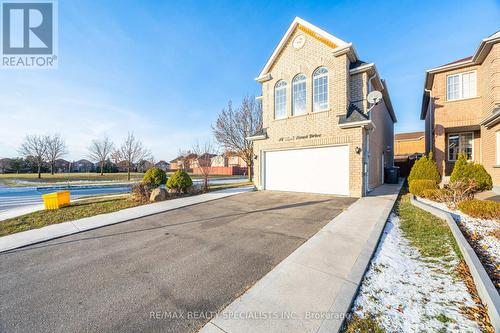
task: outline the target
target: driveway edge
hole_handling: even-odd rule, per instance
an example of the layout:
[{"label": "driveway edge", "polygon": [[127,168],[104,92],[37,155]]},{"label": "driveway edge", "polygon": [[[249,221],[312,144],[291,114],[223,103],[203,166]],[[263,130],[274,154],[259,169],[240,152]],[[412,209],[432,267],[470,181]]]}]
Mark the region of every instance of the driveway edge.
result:
[{"label": "driveway edge", "polygon": [[182,198],[174,199],[126,209],[111,213],[98,215],[77,220],[60,223],[47,226],[37,229],[30,230],[0,237],[0,253],[22,247],[90,230],[102,227],[125,222],[139,218],[153,215],[176,209],[194,205],[252,191],[254,190],[254,186],[244,186],[246,187],[233,188]]},{"label": "driveway edge", "polygon": [[479,296],[485,305],[492,324],[496,331],[496,332],[500,332],[500,297],[494,285],[480,261],[475,252],[470,245],[450,213],[435,207],[433,207],[421,201],[416,197],[412,196],[410,200],[413,205],[430,213],[446,221],[451,230],[454,237],[457,242],[462,253],[465,261],[470,271],[477,289]]}]

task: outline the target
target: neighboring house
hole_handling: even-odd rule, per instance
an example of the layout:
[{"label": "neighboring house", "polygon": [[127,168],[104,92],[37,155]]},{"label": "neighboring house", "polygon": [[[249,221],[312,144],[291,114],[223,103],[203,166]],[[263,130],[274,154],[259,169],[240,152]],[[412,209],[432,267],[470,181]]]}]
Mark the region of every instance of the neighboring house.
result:
[{"label": "neighboring house", "polygon": [[166,172],[167,171],[170,169],[170,164],[167,162],[163,160],[161,160],[155,164],[155,168],[156,167]]},{"label": "neighboring house", "polygon": [[82,159],[75,162],[71,163],[71,171],[74,172],[90,172],[94,171],[94,164],[91,162],[85,159]]},{"label": "neighboring house", "polygon": [[170,161],[170,166],[172,170],[184,170],[192,168],[192,165],[196,163],[196,159],[197,155],[192,153],[189,154],[185,156],[179,156],[173,160]]},{"label": "neighboring house", "polygon": [[211,161],[211,165],[214,167],[238,167],[245,168],[248,166],[245,162],[237,153],[233,152],[226,152],[223,154],[214,156]]},{"label": "neighboring house", "polygon": [[228,167],[228,159],[225,154],[220,154],[222,155],[217,155],[211,158],[211,166],[214,167]]},{"label": "neighboring house", "polygon": [[[254,141],[255,163],[255,184],[260,189],[334,194],[360,197],[384,182],[384,167],[393,166],[393,132],[396,119],[385,82],[381,79],[374,64],[362,62],[351,44],[337,38],[300,18],[296,17],[256,79],[262,86],[263,126],[263,130],[249,138]],[[382,93],[382,99],[375,105],[368,104],[367,94],[375,89]]]},{"label": "neighboring house", "polygon": [[402,133],[395,134],[394,141],[394,152],[395,156],[406,156],[411,155],[417,153],[421,153],[421,154],[425,153],[425,132],[421,131],[420,132]]},{"label": "neighboring house", "polygon": [[494,185],[498,188],[500,183],[500,31],[482,41],[473,56],[458,60],[427,71],[426,75],[421,113],[421,119],[425,121],[425,131],[426,151],[432,151],[438,165],[441,175],[446,176],[450,175],[459,152],[464,152],[469,160],[481,163],[492,177]]},{"label": "neighboring house", "polygon": [[211,161],[213,157],[217,156],[218,155],[214,154],[205,153],[199,156],[195,154],[188,155],[190,156],[189,160],[190,162],[188,167],[192,169],[200,167],[210,167],[211,165]]},{"label": "neighboring house", "polygon": [[228,166],[233,167],[233,166],[236,167],[247,168],[247,163],[235,152],[227,152],[226,154],[228,161]]}]

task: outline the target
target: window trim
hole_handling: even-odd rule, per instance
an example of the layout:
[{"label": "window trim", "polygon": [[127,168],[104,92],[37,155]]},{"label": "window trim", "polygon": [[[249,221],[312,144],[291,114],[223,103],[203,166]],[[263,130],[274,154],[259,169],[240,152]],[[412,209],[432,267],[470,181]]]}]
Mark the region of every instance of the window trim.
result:
[{"label": "window trim", "polygon": [[456,135],[460,136],[461,135],[472,134],[472,144],[471,159],[467,159],[467,161],[474,161],[474,142],[475,136],[473,131],[468,131],[468,132],[448,133],[446,143],[447,143],[446,148],[446,160],[449,162],[456,162],[456,159],[454,160],[449,159],[450,155],[449,152],[450,142],[449,144],[450,138],[450,136]]},{"label": "window trim", "polygon": [[[446,75],[446,81],[445,83],[446,89],[445,93],[446,97],[446,101],[451,102],[453,101],[464,100],[478,97],[477,90],[477,70],[471,70],[469,71],[451,74]],[[467,97],[463,97],[463,75],[467,74],[471,74],[472,73],[476,74],[475,75],[475,85],[474,83],[475,89],[474,94]],[[448,81],[450,77],[455,77],[453,76],[458,76],[459,78],[458,83],[458,87],[459,97],[457,98],[450,99],[449,96],[449,88]]]},{"label": "window trim", "polygon": [[[291,91],[291,108],[292,116],[301,116],[307,114],[307,77],[306,75],[302,73],[297,73],[292,80]],[[298,115],[295,111],[295,96],[296,94],[294,90],[295,85],[300,83],[300,84],[304,83],[304,112],[299,114]],[[298,79],[301,75],[303,78],[303,81],[302,79]]]},{"label": "window trim", "polygon": [[[326,66],[319,66],[313,71],[312,76],[312,112],[321,112],[329,110],[330,106],[329,80],[329,76],[330,72]],[[317,110],[315,110],[315,79],[322,78],[322,77],[326,77],[327,81],[326,82],[326,87],[327,85],[326,92],[327,96],[326,103],[326,107],[324,108],[320,108]],[[315,76],[316,72],[324,68],[326,71],[326,73],[319,74]]]},{"label": "window trim", "polygon": [[[286,81],[284,80],[278,80],[274,86],[274,113],[273,115],[275,120],[284,119],[288,118],[287,117],[287,89],[288,85]],[[284,108],[285,111],[283,116],[277,116],[276,110],[276,105],[277,91],[280,90],[284,90],[284,94],[285,99]],[[279,87],[277,86],[280,85]]]}]

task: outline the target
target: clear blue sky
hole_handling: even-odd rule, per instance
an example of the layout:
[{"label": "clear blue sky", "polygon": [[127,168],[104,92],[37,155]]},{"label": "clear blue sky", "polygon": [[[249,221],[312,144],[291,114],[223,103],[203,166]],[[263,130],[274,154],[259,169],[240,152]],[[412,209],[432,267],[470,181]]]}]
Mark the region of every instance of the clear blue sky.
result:
[{"label": "clear blue sky", "polygon": [[211,137],[211,124],[230,98],[237,103],[244,94],[260,95],[260,87],[254,80],[293,18],[298,15],[341,39],[353,43],[362,60],[376,63],[382,77],[386,79],[398,119],[395,132],[421,130],[424,124],[418,119],[425,70],[472,54],[482,39],[500,29],[500,1],[494,1],[286,1],[137,1],[59,0],[59,68],[55,70],[0,70],[0,157],[14,156],[25,135],[59,133],[66,138],[70,153],[68,159],[84,158],[91,139],[108,134],[117,144],[131,130],[152,150],[156,160],[173,158],[180,148],[189,148],[194,143]]}]

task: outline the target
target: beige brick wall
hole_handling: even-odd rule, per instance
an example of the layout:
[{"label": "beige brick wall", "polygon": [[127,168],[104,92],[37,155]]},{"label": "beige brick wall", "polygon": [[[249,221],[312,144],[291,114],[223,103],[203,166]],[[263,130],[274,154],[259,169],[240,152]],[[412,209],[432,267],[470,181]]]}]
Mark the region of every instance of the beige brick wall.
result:
[{"label": "beige brick wall", "polygon": [[[447,139],[450,127],[460,127],[474,125],[478,125],[482,119],[481,112],[482,101],[480,88],[482,81],[481,71],[479,66],[470,66],[468,67],[435,74],[432,90],[434,102],[433,110],[434,122],[434,148],[433,153],[438,165],[439,170],[442,175],[450,175],[454,163],[447,160]],[[447,88],[447,76],[453,74],[472,71],[474,69],[477,73],[477,97],[467,99],[452,101],[448,101],[446,96]],[[479,140],[480,132],[474,132],[474,153],[473,160],[479,162],[480,158]],[[455,131],[454,133],[464,132],[463,131]]]},{"label": "beige brick wall", "polygon": [[[500,44],[495,44],[484,61],[481,67],[481,74],[483,78],[481,87],[484,97],[482,100],[482,116],[485,118],[492,113],[494,109],[500,105]],[[500,124],[489,128],[482,126],[481,129],[482,138],[481,145],[481,162],[487,171],[492,177],[493,182],[495,186],[500,186],[500,167],[497,162],[497,151],[496,132],[500,130]]]},{"label": "beige brick wall", "polygon": [[[350,185],[350,196],[360,197],[363,193],[362,182],[362,154],[355,153],[355,146],[363,147],[363,134],[361,128],[343,129],[338,128],[338,116],[346,113],[351,88],[351,78],[349,72],[349,61],[346,55],[336,57],[332,55],[332,48],[301,31],[295,31],[270,71],[272,79],[262,84],[263,126],[267,128],[268,140],[255,141],[255,151],[258,156],[254,169],[256,186],[262,187],[260,173],[262,156],[260,152],[264,150],[272,150],[345,144],[349,145]],[[312,113],[312,76],[314,69],[324,65],[329,70],[329,109],[325,111]],[[292,116],[291,107],[292,101],[291,90],[293,77],[300,73],[306,74],[307,80],[306,85],[307,93],[306,104],[307,114],[298,116]],[[285,80],[287,84],[287,119],[274,120],[274,86],[278,80]],[[294,49],[290,44],[298,33],[303,34],[306,38],[305,46],[298,50]],[[319,137],[308,139],[290,139],[311,134],[320,135]],[[331,166],[333,173],[336,166]]]},{"label": "beige brick wall", "polygon": [[[475,65],[435,74],[432,90],[434,101],[434,147],[433,152],[441,174],[449,175],[453,169],[454,163],[447,160],[447,137],[453,132],[457,133],[465,131],[452,131],[449,127],[456,127],[474,125],[479,125],[500,103],[500,44],[495,44],[481,65]],[[499,124],[492,128],[481,126],[480,130],[474,132],[474,145],[473,160],[482,164],[491,175],[496,186],[500,186],[500,178],[499,169],[496,165],[496,131],[499,130]],[[446,101],[446,76],[453,74],[471,71],[475,70],[477,74],[477,97],[458,101]],[[426,116],[426,145],[429,139],[428,125],[431,121],[429,111]]]}]

